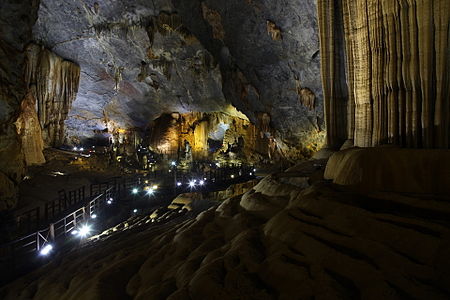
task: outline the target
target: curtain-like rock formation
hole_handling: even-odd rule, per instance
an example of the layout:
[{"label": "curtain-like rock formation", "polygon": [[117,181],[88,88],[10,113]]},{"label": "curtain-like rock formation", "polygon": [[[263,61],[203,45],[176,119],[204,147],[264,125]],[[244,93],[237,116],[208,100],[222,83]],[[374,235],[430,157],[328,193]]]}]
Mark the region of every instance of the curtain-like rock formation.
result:
[{"label": "curtain-like rock formation", "polygon": [[449,26],[450,4],[447,0],[426,1],[422,0],[340,0],[332,1],[318,0],[321,43],[322,75],[329,146],[338,146],[344,139],[354,139],[355,145],[365,147],[388,143],[412,147],[437,148],[448,148],[450,139],[449,122],[450,117],[449,70]]},{"label": "curtain-like rock formation", "polygon": [[30,44],[27,49],[26,80],[28,87],[36,86],[34,96],[37,101],[37,111],[44,141],[47,146],[60,146],[64,141],[64,122],[66,119],[72,103],[76,96],[78,90],[80,74],[80,70],[79,66],[69,61],[67,61],[48,50],[35,44]]}]

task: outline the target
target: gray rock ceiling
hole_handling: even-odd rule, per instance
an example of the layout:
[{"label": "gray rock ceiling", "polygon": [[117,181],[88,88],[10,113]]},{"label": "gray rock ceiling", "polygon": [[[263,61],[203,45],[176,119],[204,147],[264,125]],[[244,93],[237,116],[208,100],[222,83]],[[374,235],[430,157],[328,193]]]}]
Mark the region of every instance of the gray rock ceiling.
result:
[{"label": "gray rock ceiling", "polygon": [[[59,55],[80,64],[81,78],[79,92],[66,121],[68,137],[88,137],[93,135],[94,131],[104,129],[107,119],[122,127],[143,127],[163,112],[214,111],[230,111],[231,104],[257,123],[257,113],[266,111],[272,118],[272,125],[284,142],[297,143],[309,139],[323,129],[323,110],[318,53],[319,49],[315,1],[267,1],[263,0],[231,1],[210,0],[206,1],[152,0],[96,0],[41,0],[37,21],[33,29],[33,36],[36,42],[44,45]],[[315,93],[315,105],[312,109],[302,103],[301,89]],[[279,39],[268,32],[270,25],[281,34]]]}]

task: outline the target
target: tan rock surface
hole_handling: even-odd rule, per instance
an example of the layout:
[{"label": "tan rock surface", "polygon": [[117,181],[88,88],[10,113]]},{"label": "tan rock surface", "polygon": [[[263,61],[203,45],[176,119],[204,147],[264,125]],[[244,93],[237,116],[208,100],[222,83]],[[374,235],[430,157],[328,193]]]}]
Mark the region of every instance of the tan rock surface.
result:
[{"label": "tan rock surface", "polygon": [[325,179],[332,179],[337,184],[355,187],[365,192],[370,191],[382,191],[438,195],[445,196],[450,196],[450,151],[446,150],[434,150],[412,149],[388,148],[383,147],[381,148],[353,148],[338,152],[332,155],[327,165],[325,172]]},{"label": "tan rock surface", "polygon": [[322,76],[329,146],[338,146],[347,139],[354,139],[355,146],[366,147],[389,143],[412,147],[435,148],[448,148],[450,143],[449,126],[450,113],[449,104],[450,87],[449,80],[449,41],[450,2],[446,0],[425,1],[421,0],[350,0],[336,1],[318,0],[318,9],[321,46]]}]

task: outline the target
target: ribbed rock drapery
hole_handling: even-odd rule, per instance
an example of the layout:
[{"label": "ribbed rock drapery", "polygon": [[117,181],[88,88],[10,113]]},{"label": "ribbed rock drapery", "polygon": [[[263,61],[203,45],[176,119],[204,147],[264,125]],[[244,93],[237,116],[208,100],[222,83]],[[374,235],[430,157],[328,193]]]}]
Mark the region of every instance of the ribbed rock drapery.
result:
[{"label": "ribbed rock drapery", "polygon": [[[450,4],[449,0],[338,0],[334,1],[318,0],[318,9],[320,28],[322,72],[329,146],[338,146],[344,139],[353,139],[356,146],[368,147],[386,143],[403,145],[409,147],[440,148],[448,148],[450,139],[449,122],[450,117],[449,70],[449,24]],[[347,91],[342,90],[344,77],[347,85]]]},{"label": "ribbed rock drapery", "polygon": [[64,122],[66,119],[72,103],[76,96],[78,90],[80,75],[80,70],[79,66],[69,61],[67,61],[48,50],[35,44],[31,44],[27,48],[26,54],[27,60],[25,75],[28,89],[35,85],[35,97],[37,104],[37,111],[44,141],[47,146],[60,146],[64,141]]}]

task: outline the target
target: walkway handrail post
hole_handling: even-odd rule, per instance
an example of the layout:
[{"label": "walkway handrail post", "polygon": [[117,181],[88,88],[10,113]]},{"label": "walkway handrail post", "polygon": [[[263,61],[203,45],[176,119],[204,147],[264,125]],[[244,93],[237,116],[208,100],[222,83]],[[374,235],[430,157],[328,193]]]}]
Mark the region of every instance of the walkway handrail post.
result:
[{"label": "walkway handrail post", "polygon": [[49,226],[49,237],[50,241],[54,242],[55,240],[55,234],[54,223],[51,223]]}]

